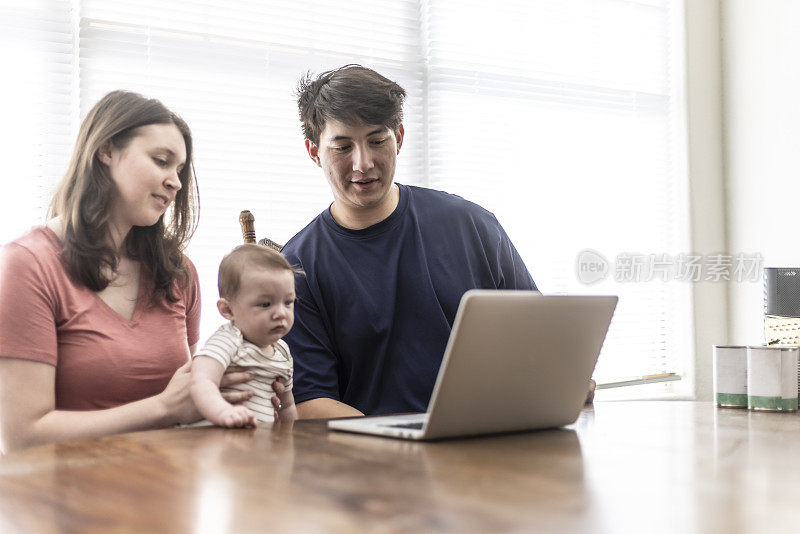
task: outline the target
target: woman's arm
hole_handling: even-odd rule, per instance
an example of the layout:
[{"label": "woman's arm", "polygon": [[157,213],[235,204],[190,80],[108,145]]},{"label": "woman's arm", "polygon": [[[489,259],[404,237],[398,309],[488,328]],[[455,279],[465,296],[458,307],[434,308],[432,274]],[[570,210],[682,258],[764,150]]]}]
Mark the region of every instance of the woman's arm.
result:
[{"label": "woman's arm", "polygon": [[[0,451],[5,452],[31,446],[66,440],[98,437],[118,433],[169,427],[181,423],[191,423],[201,418],[191,398],[190,391],[191,374],[189,362],[179,368],[174,374],[165,389],[157,395],[117,407],[104,410],[88,411],[55,410],[55,367],[41,362],[2,357],[0,361]],[[252,377],[246,372],[227,373],[221,382],[226,387],[245,382]],[[228,402],[240,402],[250,398],[252,391],[226,391],[223,395]]]},{"label": "woman's arm", "polygon": [[178,369],[163,392],[157,395],[111,409],[92,411],[68,411],[55,409],[55,367],[44,363],[13,358],[0,358],[0,447],[5,452],[25,447],[64,440],[96,437],[117,433],[165,427],[178,423],[190,422],[198,419],[199,415],[194,407],[189,394],[189,362]]},{"label": "woman's arm", "polygon": [[93,437],[115,433],[167,426],[176,422],[199,418],[189,396],[189,364],[178,369],[163,392],[146,399],[112,409],[92,411],[74,411],[56,410],[55,368],[58,337],[55,316],[61,285],[66,274],[58,269],[61,265],[57,257],[33,253],[45,249],[46,239],[43,234],[27,238],[41,247],[35,248],[12,243],[0,249],[0,374],[0,448],[4,451],[62,440]]}]

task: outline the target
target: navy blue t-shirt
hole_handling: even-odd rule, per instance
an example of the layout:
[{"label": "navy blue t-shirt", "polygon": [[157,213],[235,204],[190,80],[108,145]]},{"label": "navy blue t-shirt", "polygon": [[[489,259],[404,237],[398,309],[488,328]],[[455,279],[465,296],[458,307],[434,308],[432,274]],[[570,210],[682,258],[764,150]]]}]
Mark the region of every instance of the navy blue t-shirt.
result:
[{"label": "navy blue t-shirt", "polygon": [[296,403],[322,397],[337,399],[367,414],[426,411],[461,297],[468,289],[537,289],[520,256],[492,213],[455,195],[429,189],[399,184],[399,205],[388,218],[363,230],[345,229],[325,210],[285,245],[283,251],[289,262],[305,270],[306,276],[297,277],[297,301],[294,327],[285,338],[291,349],[295,365],[293,392]]}]

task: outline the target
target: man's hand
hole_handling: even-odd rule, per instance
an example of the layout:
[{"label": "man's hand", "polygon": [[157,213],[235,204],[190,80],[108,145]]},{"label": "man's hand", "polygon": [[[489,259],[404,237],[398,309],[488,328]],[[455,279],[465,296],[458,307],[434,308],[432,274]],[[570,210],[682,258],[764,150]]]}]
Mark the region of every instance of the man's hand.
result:
[{"label": "man's hand", "polygon": [[297,410],[292,392],[285,389],[285,386],[281,380],[275,380],[272,385],[275,394],[271,400],[274,410],[274,423],[287,423],[292,422],[298,418]]},{"label": "man's hand", "polygon": [[596,382],[592,379],[590,379],[589,384],[589,390],[586,397],[585,404],[590,404],[593,402],[596,386]]}]

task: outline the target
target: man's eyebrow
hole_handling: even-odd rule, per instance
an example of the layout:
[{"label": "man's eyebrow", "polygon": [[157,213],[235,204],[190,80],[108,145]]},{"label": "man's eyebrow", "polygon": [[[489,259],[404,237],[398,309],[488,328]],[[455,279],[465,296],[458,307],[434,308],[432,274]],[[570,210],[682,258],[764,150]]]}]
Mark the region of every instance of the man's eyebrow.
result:
[{"label": "man's eyebrow", "polygon": [[[383,127],[380,127],[372,131],[367,134],[367,138],[373,135],[385,133],[387,129]],[[331,142],[346,140],[351,140],[351,137],[342,135],[336,136],[330,139]]]}]

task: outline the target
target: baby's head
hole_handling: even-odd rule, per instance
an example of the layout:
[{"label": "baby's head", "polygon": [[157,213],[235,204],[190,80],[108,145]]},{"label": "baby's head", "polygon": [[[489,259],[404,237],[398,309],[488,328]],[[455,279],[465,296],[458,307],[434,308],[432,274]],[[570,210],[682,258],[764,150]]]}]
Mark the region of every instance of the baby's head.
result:
[{"label": "baby's head", "polygon": [[239,328],[246,340],[262,348],[269,346],[285,335],[293,326],[295,294],[294,277],[297,272],[281,254],[264,246],[253,244],[245,244],[236,248],[223,259],[219,267],[218,284],[220,296],[218,307],[221,314]]}]

